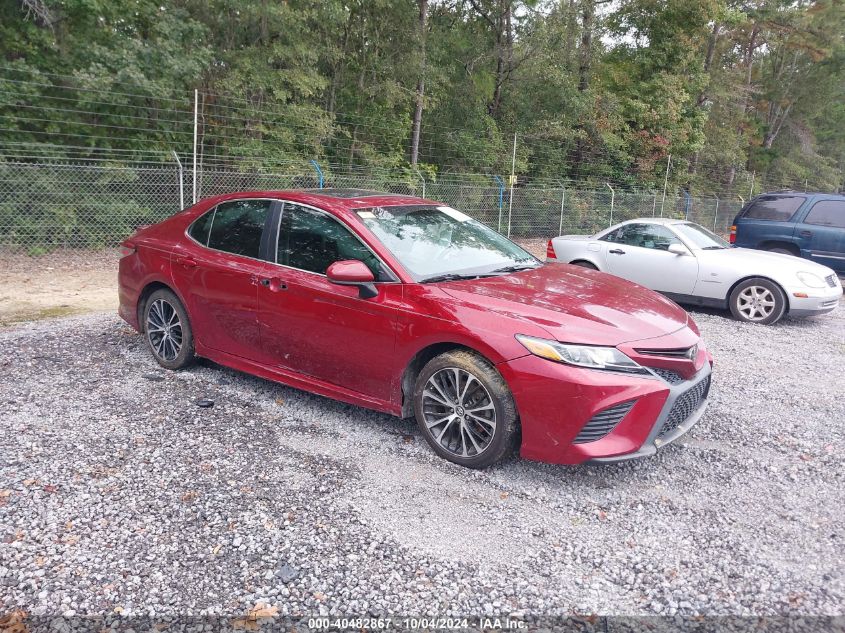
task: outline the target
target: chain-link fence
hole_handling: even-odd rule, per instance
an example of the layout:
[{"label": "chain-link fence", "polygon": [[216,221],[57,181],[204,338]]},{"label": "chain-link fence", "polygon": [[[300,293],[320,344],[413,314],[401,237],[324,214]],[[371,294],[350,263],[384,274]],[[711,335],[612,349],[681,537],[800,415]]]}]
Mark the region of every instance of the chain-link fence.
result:
[{"label": "chain-link fence", "polygon": [[[411,172],[327,170],[325,174],[307,167],[283,173],[263,171],[239,171],[205,168],[198,170],[196,193],[200,198],[232,191],[318,188],[320,174],[326,187],[350,187],[421,196],[452,206],[516,240],[538,240],[569,233],[590,234],[621,221],[639,217],[670,216],[692,220],[724,235],[743,202],[738,199],[696,198],[673,192],[637,191],[538,182],[520,184],[510,189],[501,177],[475,174],[447,175],[433,179]],[[36,254],[58,248],[115,246],[139,225],[159,222],[190,203],[195,193],[191,170],[182,170],[176,164],[38,163],[0,161],[0,247]]]}]

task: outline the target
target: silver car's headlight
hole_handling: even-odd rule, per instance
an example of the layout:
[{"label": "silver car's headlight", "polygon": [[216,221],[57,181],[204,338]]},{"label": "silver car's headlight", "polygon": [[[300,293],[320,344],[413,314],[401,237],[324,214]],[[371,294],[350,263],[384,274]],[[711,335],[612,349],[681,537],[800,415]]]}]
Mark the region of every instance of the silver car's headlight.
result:
[{"label": "silver car's headlight", "polygon": [[801,271],[796,273],[797,278],[805,285],[812,288],[824,288],[827,284],[823,279],[816,274],[804,271]]},{"label": "silver car's headlight", "polygon": [[516,338],[528,351],[537,356],[553,361],[581,367],[637,374],[651,375],[647,369],[641,366],[619,350],[613,347],[604,347],[566,344],[555,341],[517,334]]}]

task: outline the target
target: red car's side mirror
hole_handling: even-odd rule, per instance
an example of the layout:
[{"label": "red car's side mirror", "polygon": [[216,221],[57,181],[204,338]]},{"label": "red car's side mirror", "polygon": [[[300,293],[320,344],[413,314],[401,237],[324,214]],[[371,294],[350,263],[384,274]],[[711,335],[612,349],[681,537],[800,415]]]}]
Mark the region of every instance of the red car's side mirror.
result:
[{"label": "red car's side mirror", "polygon": [[377,296],[378,292],[374,284],[375,278],[372,272],[363,262],[356,260],[344,260],[332,263],[328,268],[326,272],[327,279],[331,282],[340,285],[354,285],[359,287],[359,297],[366,299]]}]

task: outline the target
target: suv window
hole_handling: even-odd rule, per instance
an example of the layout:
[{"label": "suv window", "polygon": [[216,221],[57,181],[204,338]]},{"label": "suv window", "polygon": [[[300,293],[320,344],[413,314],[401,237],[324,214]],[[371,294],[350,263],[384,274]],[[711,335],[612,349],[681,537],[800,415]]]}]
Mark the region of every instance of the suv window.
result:
[{"label": "suv window", "polygon": [[841,228],[845,228],[845,201],[829,200],[816,202],[805,218],[804,223],[809,224],[834,227]]},{"label": "suv window", "polygon": [[626,245],[658,250],[667,250],[671,244],[681,244],[680,240],[676,237],[672,231],[661,225],[655,224],[636,223],[625,225],[603,237],[602,240]]},{"label": "suv window", "polygon": [[744,218],[788,222],[806,199],[802,196],[764,196],[753,201],[743,214]]},{"label": "suv window", "polygon": [[333,262],[345,260],[359,260],[368,266],[377,280],[389,280],[390,276],[386,271],[382,271],[380,261],[360,240],[338,221],[325,213],[290,203],[284,204],[278,239],[276,263],[298,269],[323,274]]},{"label": "suv window", "polygon": [[222,203],[216,207],[211,223],[208,240],[208,246],[215,249],[254,258],[258,258],[260,254],[260,243],[265,222],[267,218],[272,201],[268,200],[236,200]]}]

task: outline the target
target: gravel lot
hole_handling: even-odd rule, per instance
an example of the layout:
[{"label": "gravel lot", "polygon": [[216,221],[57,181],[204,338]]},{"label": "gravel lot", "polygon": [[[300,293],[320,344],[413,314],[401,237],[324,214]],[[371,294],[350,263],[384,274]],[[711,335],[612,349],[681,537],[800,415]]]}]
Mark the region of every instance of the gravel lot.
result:
[{"label": "gravel lot", "polygon": [[[139,336],[112,315],[74,317],[0,329],[0,411],[0,613],[19,607],[32,614],[140,614],[153,615],[243,614],[259,601],[278,606],[280,614],[573,614],[842,614],[845,597],[845,404],[845,305],[831,316],[765,327],[739,324],[717,313],[694,313],[717,362],[711,408],[686,439],[650,459],[614,466],[556,467],[514,459],[485,472],[466,471],[434,456],[412,423],[316,397],[206,363],[185,372],[165,372],[155,364]],[[196,406],[202,397],[215,401],[212,409]]]}]

